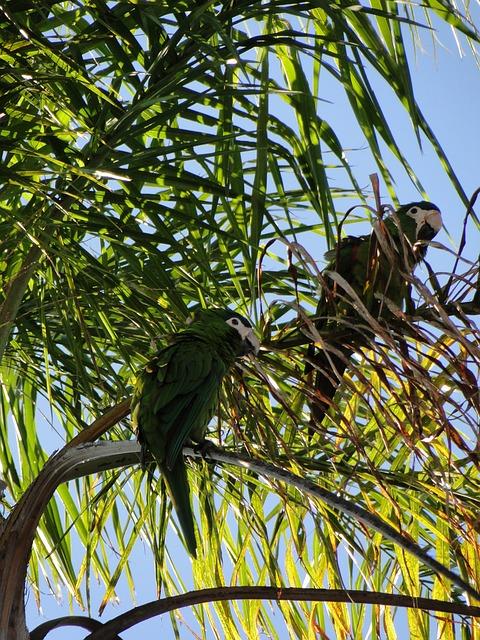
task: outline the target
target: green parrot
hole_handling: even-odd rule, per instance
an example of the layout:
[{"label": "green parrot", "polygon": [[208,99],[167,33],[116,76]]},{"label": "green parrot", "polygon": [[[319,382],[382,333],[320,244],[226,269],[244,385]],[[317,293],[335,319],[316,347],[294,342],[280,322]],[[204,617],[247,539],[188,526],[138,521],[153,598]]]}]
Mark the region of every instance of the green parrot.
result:
[{"label": "green parrot", "polygon": [[[331,328],[339,334],[342,325],[338,321],[339,317],[349,318],[354,325],[359,319],[354,309],[355,303],[348,291],[343,289],[340,282],[335,282],[328,272],[336,272],[345,280],[359,297],[373,317],[388,319],[389,308],[385,300],[390,300],[397,307],[401,308],[407,294],[407,284],[403,274],[412,273],[415,267],[425,256],[427,248],[425,243],[433,239],[443,225],[439,208],[431,202],[423,201],[402,205],[394,214],[375,224],[372,234],[356,237],[348,236],[340,241],[335,248],[324,255],[328,263],[323,275],[324,286],[316,315],[316,329],[324,332]],[[318,351],[313,344],[308,346],[306,371],[309,375],[314,370],[314,398],[311,405],[312,424],[320,424],[332,401],[350,357],[354,351],[353,345],[348,343],[348,335],[354,332],[345,324],[345,336],[330,343],[333,351]]]},{"label": "green parrot", "polygon": [[223,377],[238,358],[245,355],[258,352],[260,344],[249,322],[239,314],[229,310],[212,309],[200,311],[186,329],[174,335],[171,344],[161,349],[138,375],[131,403],[132,421],[143,450],[149,450],[158,464],[177,515],[189,554],[196,558],[196,542],[186,467],[182,453],[183,446],[190,441],[201,443],[204,439],[207,426],[215,411],[218,393]]}]

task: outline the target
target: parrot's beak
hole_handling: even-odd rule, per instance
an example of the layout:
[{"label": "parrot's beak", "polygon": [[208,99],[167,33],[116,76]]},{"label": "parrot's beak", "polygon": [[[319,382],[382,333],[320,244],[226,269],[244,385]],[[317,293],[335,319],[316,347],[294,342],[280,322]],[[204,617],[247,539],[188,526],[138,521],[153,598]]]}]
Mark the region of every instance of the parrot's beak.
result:
[{"label": "parrot's beak", "polygon": [[426,212],[421,225],[418,230],[417,235],[417,240],[424,241],[429,241],[433,239],[437,234],[440,230],[442,226],[442,217],[440,211],[432,209]]},{"label": "parrot's beak", "polygon": [[244,355],[250,354],[257,355],[259,351],[260,347],[260,342],[256,335],[254,334],[253,329],[249,329],[243,337]]}]

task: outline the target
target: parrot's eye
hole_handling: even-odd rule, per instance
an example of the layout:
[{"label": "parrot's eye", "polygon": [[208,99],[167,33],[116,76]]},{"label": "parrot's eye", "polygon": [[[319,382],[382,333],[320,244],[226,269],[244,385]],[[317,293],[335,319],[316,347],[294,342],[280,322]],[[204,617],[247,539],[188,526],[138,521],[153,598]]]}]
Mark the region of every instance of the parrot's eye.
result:
[{"label": "parrot's eye", "polygon": [[234,328],[240,333],[244,327],[243,323],[237,318],[233,317],[226,320],[226,323],[230,326]]},{"label": "parrot's eye", "polygon": [[249,353],[257,354],[260,347],[260,343],[258,339],[254,334],[252,327],[249,321],[245,318],[229,317],[225,323],[232,327],[238,333],[242,343],[242,355],[246,355]]},{"label": "parrot's eye", "polygon": [[418,210],[415,206],[414,208],[413,208],[409,211],[413,214],[416,214]]},{"label": "parrot's eye", "polygon": [[226,324],[236,329],[242,337],[247,333],[252,330],[251,324],[249,323],[247,319],[234,317],[231,317],[226,320]]}]

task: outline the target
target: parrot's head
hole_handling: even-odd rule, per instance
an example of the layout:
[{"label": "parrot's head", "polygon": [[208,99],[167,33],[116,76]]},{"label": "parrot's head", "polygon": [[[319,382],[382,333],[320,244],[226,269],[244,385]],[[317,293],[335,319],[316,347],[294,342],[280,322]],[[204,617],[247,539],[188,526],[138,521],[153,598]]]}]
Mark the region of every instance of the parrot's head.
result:
[{"label": "parrot's head", "polygon": [[433,239],[440,230],[442,225],[442,217],[439,208],[433,203],[426,201],[420,201],[401,206],[396,212],[400,221],[405,220],[413,221],[415,225],[415,241],[429,241]]},{"label": "parrot's head", "polygon": [[235,342],[235,350],[238,356],[246,355],[251,353],[255,355],[259,352],[260,342],[253,330],[251,323],[242,315],[229,309],[207,309],[205,310],[197,311],[191,326],[198,323],[208,328],[209,332],[213,333],[225,340]]},{"label": "parrot's head", "polygon": [[440,230],[442,226],[442,217],[439,208],[433,203],[426,201],[421,201],[402,205],[396,212],[396,216],[400,224],[402,229],[412,244],[415,261],[418,262],[424,258],[427,250],[426,244],[432,240]]},{"label": "parrot's head", "polygon": [[252,326],[246,318],[234,312],[227,311],[227,316],[225,320],[226,324],[230,326],[233,330],[237,331],[241,339],[242,343],[241,342],[242,348],[241,355],[246,355],[250,353],[257,354],[260,348],[260,342],[256,335],[254,334]]}]

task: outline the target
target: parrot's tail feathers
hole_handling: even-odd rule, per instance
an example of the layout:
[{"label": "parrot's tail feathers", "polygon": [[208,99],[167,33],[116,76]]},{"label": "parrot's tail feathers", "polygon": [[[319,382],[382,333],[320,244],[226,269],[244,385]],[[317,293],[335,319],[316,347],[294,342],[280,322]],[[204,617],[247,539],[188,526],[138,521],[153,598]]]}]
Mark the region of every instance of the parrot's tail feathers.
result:
[{"label": "parrot's tail feathers", "polygon": [[188,482],[187,471],[183,456],[180,456],[171,470],[162,464],[160,468],[166,485],[182,531],[186,547],[193,558],[197,558],[196,553],[197,545],[195,535],[195,528],[193,515],[190,498],[190,492]]},{"label": "parrot's tail feathers", "polygon": [[333,400],[337,389],[341,382],[343,374],[348,364],[348,359],[352,352],[343,350],[343,355],[338,355],[331,352],[327,355],[324,351],[319,351],[314,357],[314,367],[315,371],[314,380],[314,393],[311,404],[311,417],[312,431],[315,432],[315,425],[320,425],[325,415],[333,404]]}]

